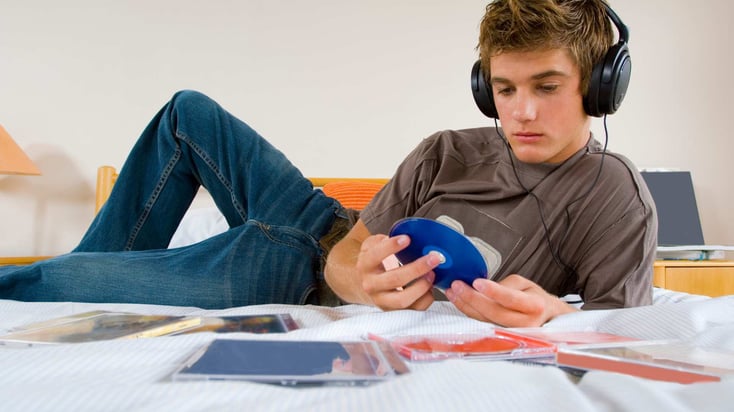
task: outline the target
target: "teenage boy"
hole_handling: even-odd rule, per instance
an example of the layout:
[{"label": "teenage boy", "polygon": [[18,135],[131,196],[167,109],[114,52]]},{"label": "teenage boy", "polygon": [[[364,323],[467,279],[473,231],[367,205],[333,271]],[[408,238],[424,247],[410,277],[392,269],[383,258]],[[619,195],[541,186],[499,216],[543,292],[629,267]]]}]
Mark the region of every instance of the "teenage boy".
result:
[{"label": "teenage boy", "polygon": [[426,139],[406,158],[390,182],[361,215],[359,221],[329,255],[325,280],[342,300],[375,305],[385,309],[426,309],[432,302],[433,269],[441,263],[441,256],[433,252],[411,263],[386,270],[384,261],[411,242],[407,236],[388,237],[384,235],[396,220],[408,216],[449,219],[460,224],[467,235],[481,240],[502,258],[491,279],[478,279],[470,285],[456,280],[446,292],[448,299],[470,317],[509,326],[539,326],[555,316],[577,310],[558,296],[581,294],[584,309],[613,308],[650,304],[651,300],[651,273],[655,251],[657,224],[652,199],[635,167],[622,156],[608,152],[591,136],[588,96],[593,68],[612,47],[613,36],[608,13],[614,13],[600,0],[498,0],[488,5],[480,29],[480,61],[502,129],[485,128],[440,132]]}]

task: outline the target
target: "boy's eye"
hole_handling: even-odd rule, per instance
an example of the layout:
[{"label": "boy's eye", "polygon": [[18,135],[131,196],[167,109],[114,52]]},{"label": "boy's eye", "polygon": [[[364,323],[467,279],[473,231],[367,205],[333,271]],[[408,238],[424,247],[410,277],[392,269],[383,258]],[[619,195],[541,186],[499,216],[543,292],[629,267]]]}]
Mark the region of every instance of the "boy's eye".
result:
[{"label": "boy's eye", "polygon": [[558,85],[554,84],[543,84],[545,85],[541,85],[538,87],[541,91],[551,93],[549,92],[553,92],[558,89]]},{"label": "boy's eye", "polygon": [[497,94],[500,95],[510,95],[508,94],[512,93],[512,88],[506,87],[505,88],[501,88],[497,89]]}]

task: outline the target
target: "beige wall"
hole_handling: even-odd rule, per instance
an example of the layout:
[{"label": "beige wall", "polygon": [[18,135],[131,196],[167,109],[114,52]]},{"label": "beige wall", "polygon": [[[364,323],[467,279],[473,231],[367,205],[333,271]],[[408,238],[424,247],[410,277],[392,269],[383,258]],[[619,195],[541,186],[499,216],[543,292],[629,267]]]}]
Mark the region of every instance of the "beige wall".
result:
[{"label": "beige wall", "polygon": [[[95,173],[98,164],[119,165],[147,121],[177,89],[194,88],[209,94],[281,147],[307,175],[389,176],[402,157],[424,137],[438,129],[471,127],[488,123],[472,102],[467,79],[474,58],[478,23],[486,2],[478,0],[434,1],[400,0],[344,1],[223,0],[208,2],[189,0],[113,1],[109,0],[19,1],[0,0],[0,121],[45,172],[41,177],[0,177],[0,256],[63,253],[75,245],[91,219]],[[734,3],[724,0],[708,0],[701,4],[674,0],[612,0],[612,5],[630,28],[633,74],[629,93],[619,113],[609,117],[610,149],[627,154],[639,167],[665,167],[692,170],[707,241],[734,245],[734,223],[728,214],[734,199],[731,187],[733,140],[729,132],[734,83],[728,80],[733,61],[729,17],[734,13]]]}]

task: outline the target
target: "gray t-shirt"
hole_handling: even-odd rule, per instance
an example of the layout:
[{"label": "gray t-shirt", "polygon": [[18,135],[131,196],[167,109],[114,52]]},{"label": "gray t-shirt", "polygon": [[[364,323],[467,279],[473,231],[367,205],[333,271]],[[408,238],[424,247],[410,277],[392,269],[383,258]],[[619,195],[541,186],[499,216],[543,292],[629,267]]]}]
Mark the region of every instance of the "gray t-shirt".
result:
[{"label": "gray t-shirt", "polygon": [[[403,162],[392,179],[362,212],[360,217],[372,233],[388,233],[391,226],[400,218],[414,216],[436,219],[445,216],[460,224],[467,236],[480,239],[500,254],[501,262],[492,280],[500,280],[511,274],[523,275],[554,295],[580,294],[584,302],[583,309],[617,308],[650,304],[652,296],[652,271],[656,248],[657,226],[654,203],[640,174],[631,162],[623,156],[608,151],[602,157],[602,146],[592,137],[586,147],[561,164],[529,164],[518,161],[494,128],[478,128],[464,130],[439,132],[424,140]],[[603,157],[603,165],[599,179],[595,180]],[[544,226],[548,229],[549,244]],[[557,251],[555,258],[550,247]],[[574,270],[563,269],[564,264]]]}]

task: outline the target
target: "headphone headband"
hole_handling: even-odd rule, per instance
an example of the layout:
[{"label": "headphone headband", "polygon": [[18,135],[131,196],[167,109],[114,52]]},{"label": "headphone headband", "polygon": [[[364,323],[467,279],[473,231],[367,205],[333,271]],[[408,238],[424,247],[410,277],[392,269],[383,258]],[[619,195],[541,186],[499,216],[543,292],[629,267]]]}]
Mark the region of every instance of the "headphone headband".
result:
[{"label": "headphone headband", "polygon": [[629,31],[626,25],[622,21],[613,9],[609,5],[605,5],[606,13],[608,17],[616,27],[619,34],[619,42],[628,43],[629,39]]}]

